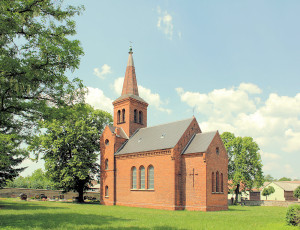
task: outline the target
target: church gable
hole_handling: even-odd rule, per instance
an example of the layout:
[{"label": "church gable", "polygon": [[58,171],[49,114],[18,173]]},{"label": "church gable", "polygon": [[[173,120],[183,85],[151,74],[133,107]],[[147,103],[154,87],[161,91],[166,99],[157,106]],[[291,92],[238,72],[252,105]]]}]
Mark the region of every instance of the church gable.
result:
[{"label": "church gable", "polygon": [[121,149],[117,151],[116,155],[148,151],[173,148],[179,141],[193,120],[195,118],[190,118],[183,120],[179,121],[165,124],[146,128],[142,128],[138,130],[135,134],[131,136],[127,143],[124,144]]}]

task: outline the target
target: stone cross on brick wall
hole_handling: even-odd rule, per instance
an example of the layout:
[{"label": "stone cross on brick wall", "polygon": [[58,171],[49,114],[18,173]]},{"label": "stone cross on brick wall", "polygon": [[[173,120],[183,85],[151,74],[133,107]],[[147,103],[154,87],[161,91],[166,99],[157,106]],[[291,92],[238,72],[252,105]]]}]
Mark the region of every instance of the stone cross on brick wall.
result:
[{"label": "stone cross on brick wall", "polygon": [[198,173],[195,173],[194,167],[193,169],[193,173],[188,175],[193,176],[193,188],[194,186],[194,178],[197,174],[198,176]]}]

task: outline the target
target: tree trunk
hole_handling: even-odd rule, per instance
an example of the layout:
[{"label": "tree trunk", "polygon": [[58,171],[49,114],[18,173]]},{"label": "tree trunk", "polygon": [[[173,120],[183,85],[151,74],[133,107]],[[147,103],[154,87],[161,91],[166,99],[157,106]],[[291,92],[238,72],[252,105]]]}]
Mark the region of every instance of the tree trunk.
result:
[{"label": "tree trunk", "polygon": [[78,193],[78,202],[80,203],[84,203],[84,196],[83,198],[84,193],[83,188],[85,188],[81,185],[80,185],[77,191]]},{"label": "tree trunk", "polygon": [[240,184],[237,184],[235,191],[236,199],[235,200],[235,204],[238,203],[238,197]]}]

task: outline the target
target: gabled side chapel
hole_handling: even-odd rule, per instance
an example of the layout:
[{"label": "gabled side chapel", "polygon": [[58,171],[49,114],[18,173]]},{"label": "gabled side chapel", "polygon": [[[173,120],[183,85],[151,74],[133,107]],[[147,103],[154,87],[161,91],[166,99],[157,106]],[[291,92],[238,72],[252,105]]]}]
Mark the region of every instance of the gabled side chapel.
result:
[{"label": "gabled side chapel", "polygon": [[113,126],[106,126],[100,138],[101,164],[100,198],[103,205],[118,205],[175,210],[196,210],[207,211],[228,210],[227,202],[228,160],[227,154],[218,131],[202,132],[195,117],[151,127],[147,127],[147,111],[148,103],[139,97],[132,50],[130,49],[123,87],[122,95],[113,102],[114,110],[114,117]]}]

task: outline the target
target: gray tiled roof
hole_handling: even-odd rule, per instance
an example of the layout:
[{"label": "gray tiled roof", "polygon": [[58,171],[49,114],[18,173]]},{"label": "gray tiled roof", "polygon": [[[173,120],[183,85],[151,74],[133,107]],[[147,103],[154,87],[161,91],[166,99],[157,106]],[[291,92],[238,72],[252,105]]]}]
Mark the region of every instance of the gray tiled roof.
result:
[{"label": "gray tiled roof", "polygon": [[294,183],[293,181],[289,182],[290,181],[274,181],[273,183],[277,184],[280,187],[286,191],[294,191],[299,185],[300,187],[300,183]]},{"label": "gray tiled roof", "polygon": [[179,121],[165,124],[146,128],[141,128],[133,135],[130,138],[115,154],[124,154],[131,153],[148,151],[155,150],[173,148],[177,144],[179,140],[190,124],[192,122],[193,118],[183,120]]},{"label": "gray tiled roof", "polygon": [[197,153],[199,153],[206,152],[215,135],[218,132],[216,131],[211,131],[213,132],[208,132],[200,133],[196,134],[187,147],[183,150],[182,154]]},{"label": "gray tiled roof", "polygon": [[[128,137],[122,128],[120,128],[120,135],[118,135],[122,138],[128,139]],[[115,126],[109,125],[109,129],[110,129],[112,133],[116,133],[116,129],[115,131],[116,127]]]},{"label": "gray tiled roof", "polygon": [[114,102],[127,98],[132,98],[137,100],[148,104],[147,102],[140,97],[136,95],[132,94],[127,94],[123,95],[116,99]]}]

